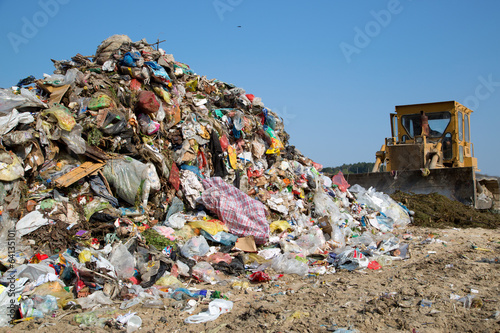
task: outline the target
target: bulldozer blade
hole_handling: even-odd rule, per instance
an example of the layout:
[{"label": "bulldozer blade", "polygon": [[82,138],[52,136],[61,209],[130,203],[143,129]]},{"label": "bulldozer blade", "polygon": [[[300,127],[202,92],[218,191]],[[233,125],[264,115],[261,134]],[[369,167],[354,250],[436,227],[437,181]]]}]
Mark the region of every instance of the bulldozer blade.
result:
[{"label": "bulldozer blade", "polygon": [[471,167],[463,167],[461,168],[454,168],[432,169],[427,176],[422,170],[409,170],[386,172],[367,173],[359,174],[345,174],[345,178],[350,185],[358,184],[367,189],[372,186],[378,191],[391,194],[397,191],[419,194],[424,194],[437,193],[470,206],[475,206],[476,202],[476,182],[474,169]]}]

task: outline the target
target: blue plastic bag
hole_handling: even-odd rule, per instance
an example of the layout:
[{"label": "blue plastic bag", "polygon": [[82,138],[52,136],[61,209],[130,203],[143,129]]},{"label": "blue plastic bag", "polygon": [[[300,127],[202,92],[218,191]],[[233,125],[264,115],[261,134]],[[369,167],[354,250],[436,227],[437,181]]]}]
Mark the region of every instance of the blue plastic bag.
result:
[{"label": "blue plastic bag", "polygon": [[141,57],[140,53],[136,51],[136,52],[126,52],[121,62],[123,66],[130,67],[135,67],[137,66],[136,61],[140,60],[142,58]]},{"label": "blue plastic bag", "polygon": [[170,81],[170,78],[164,68],[157,63],[153,61],[149,61],[144,63],[152,70],[153,74],[154,77],[160,80],[165,82]]}]

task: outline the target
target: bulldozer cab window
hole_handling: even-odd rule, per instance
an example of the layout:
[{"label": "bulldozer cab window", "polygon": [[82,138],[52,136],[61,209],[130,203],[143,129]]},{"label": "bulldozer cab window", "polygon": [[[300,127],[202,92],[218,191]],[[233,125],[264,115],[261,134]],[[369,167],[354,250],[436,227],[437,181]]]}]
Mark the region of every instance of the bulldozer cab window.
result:
[{"label": "bulldozer cab window", "polygon": [[466,114],[464,116],[464,128],[465,140],[466,142],[470,142],[470,135],[469,120],[469,116],[470,115]]},{"label": "bulldozer cab window", "polygon": [[448,132],[444,135],[442,143],[443,159],[446,160],[451,160],[453,156],[452,145],[452,136],[450,132]]},{"label": "bulldozer cab window", "polygon": [[458,127],[459,141],[462,141],[463,139],[463,117],[462,112],[458,112]]},{"label": "bulldozer cab window", "polygon": [[[448,112],[438,112],[436,113],[427,113],[429,127],[430,129],[429,133],[429,137],[434,138],[438,138],[442,136],[450,122],[451,118],[451,114]],[[411,114],[409,115],[405,115],[401,117],[402,121],[402,124],[409,136],[413,138],[417,136],[421,135],[422,131],[421,120],[421,114]]]}]

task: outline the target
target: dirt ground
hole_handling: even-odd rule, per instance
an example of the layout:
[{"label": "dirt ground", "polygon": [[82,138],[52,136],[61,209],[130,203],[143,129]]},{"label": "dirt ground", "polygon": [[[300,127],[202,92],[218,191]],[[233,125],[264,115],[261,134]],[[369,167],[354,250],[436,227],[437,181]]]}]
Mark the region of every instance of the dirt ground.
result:
[{"label": "dirt ground", "polygon": [[[139,332],[320,332],[326,332],[349,327],[360,332],[500,332],[500,215],[477,211],[440,197],[401,195],[398,199],[416,212],[414,224],[403,230],[395,230],[394,234],[409,245],[411,257],[407,260],[395,261],[379,270],[366,269],[353,271],[339,270],[324,275],[301,277],[294,275],[286,275],[270,282],[251,284],[247,290],[233,289],[231,280],[221,274],[223,281],[215,285],[192,283],[189,287],[219,291],[234,303],[231,311],[210,322],[199,324],[185,324],[184,319],[190,315],[183,310],[186,303],[164,298],[164,308],[148,308],[141,305],[136,305],[126,310],[119,310],[120,301],[104,317],[112,317],[132,311],[142,318],[143,323]],[[64,311],[60,310],[51,318],[19,323],[14,328],[3,328],[0,332],[21,332],[35,330],[39,332],[54,332],[82,330],[94,332],[119,331],[116,327],[96,328],[79,328],[74,319],[75,314],[83,310]],[[193,314],[206,310],[210,299],[199,303]],[[268,271],[272,278],[278,275]],[[459,224],[469,228],[456,228]],[[249,281],[243,276],[240,281]]]},{"label": "dirt ground", "polygon": [[[218,285],[199,285],[197,287],[220,291],[234,302],[232,311],[222,315],[214,321],[202,324],[186,324],[182,321],[190,315],[182,311],[182,305],[173,300],[164,299],[165,309],[144,308],[141,304],[128,309],[136,313],[142,318],[143,322],[140,332],[280,332],[325,332],[350,326],[361,332],[500,332],[500,230],[478,229],[443,229],[412,227],[400,232],[412,239],[404,240],[410,243],[411,259],[397,262],[376,271],[366,269],[352,272],[340,270],[333,274],[305,277],[286,275],[276,281],[251,285],[249,291],[233,290],[229,281]],[[70,313],[61,318],[67,311],[60,311],[52,318],[22,323],[1,332],[20,332],[35,330],[42,332],[53,332],[67,330],[80,330],[73,320],[74,313]],[[474,295],[469,308],[457,300],[453,300],[450,295],[466,296]],[[94,332],[116,331],[116,329],[91,328],[83,330]],[[208,302],[203,302],[193,313],[197,313],[207,307]],[[123,314],[128,310],[118,310],[115,314]],[[431,303],[421,305],[422,299]]]}]

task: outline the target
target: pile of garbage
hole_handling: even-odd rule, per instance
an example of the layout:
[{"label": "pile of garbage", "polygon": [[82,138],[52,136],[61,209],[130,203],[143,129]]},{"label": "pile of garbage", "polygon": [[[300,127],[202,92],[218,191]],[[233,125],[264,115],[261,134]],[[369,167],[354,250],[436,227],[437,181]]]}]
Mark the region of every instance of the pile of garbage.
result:
[{"label": "pile of garbage", "polygon": [[[203,289],[185,289],[188,281],[215,285],[229,278],[240,287],[241,281],[262,282],[272,280],[272,274],[322,275],[340,269],[377,269],[391,261],[407,258],[409,248],[390,232],[411,222],[410,212],[387,195],[347,184],[341,173],[331,178],[324,176],[320,166],[289,144],[282,120],[257,97],[234,85],[201,76],[160,48],[145,41],[132,42],[128,36],[115,35],[102,42],[93,57],[77,55],[70,60],[54,61],[55,72],[40,79],[30,76],[9,89],[0,89],[0,195],[1,225],[0,236],[1,284],[0,305],[10,309],[0,315],[0,327],[14,320],[40,318],[56,310],[109,305],[121,300],[120,310],[140,303],[149,307],[161,306],[161,299],[192,300],[210,296],[219,302],[213,307],[228,312],[233,304]],[[83,325],[103,325],[94,312],[83,312],[75,316],[76,323]],[[140,318],[130,313],[114,319],[114,325],[140,325]],[[215,315],[197,314],[186,322],[199,322]]]}]

